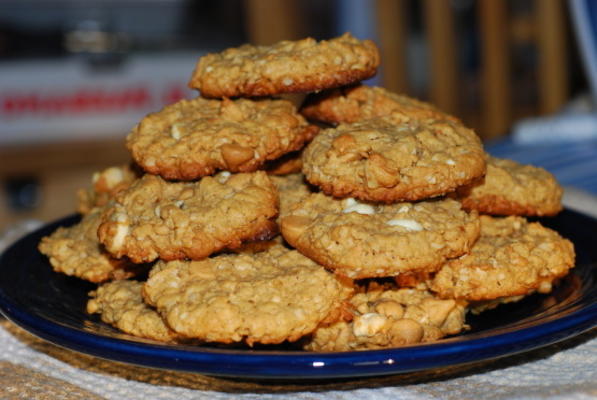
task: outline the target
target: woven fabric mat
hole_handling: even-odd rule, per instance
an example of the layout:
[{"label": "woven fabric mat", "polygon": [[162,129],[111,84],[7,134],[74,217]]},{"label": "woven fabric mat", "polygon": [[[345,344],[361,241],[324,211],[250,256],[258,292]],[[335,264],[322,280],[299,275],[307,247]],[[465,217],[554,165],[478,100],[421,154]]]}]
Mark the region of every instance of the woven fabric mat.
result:
[{"label": "woven fabric mat", "polygon": [[[470,365],[386,377],[301,383],[265,382],[218,378],[196,374],[159,370],[128,365],[100,359],[71,351],[36,338],[10,322],[0,318],[0,399],[170,399],[174,400],[197,399],[223,400],[236,399],[302,399],[306,400],[365,399],[543,399],[597,399],[597,328],[569,340],[533,351],[503,359]],[[565,205],[597,216],[597,198],[574,190],[566,190]]]}]

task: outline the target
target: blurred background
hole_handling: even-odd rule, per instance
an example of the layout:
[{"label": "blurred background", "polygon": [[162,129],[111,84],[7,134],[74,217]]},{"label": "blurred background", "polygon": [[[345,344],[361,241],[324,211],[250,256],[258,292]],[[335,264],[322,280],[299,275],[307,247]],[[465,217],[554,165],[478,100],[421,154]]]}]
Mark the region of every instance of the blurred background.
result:
[{"label": "blurred background", "polygon": [[76,189],[90,186],[92,172],[130,160],[123,142],[128,130],[146,114],[177,100],[197,96],[185,86],[200,55],[247,42],[266,45],[283,39],[297,39],[309,36],[323,40],[350,31],[355,37],[374,39],[382,53],[382,69],[370,83],[426,100],[461,118],[488,143],[506,138],[531,118],[552,117],[572,108],[586,112],[592,110],[589,82],[570,4],[563,0],[219,0],[1,0],[0,9],[0,232],[17,221],[30,219],[49,221],[74,211]]}]

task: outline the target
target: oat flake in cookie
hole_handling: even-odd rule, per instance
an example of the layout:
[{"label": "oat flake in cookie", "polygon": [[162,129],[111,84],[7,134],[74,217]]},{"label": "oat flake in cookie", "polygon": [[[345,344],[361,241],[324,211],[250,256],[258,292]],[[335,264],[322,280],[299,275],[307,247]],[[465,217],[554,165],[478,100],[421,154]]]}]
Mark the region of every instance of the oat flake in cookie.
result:
[{"label": "oat flake in cookie", "polygon": [[462,202],[464,209],[475,210],[483,214],[500,215],[551,216],[556,214],[562,210],[561,201],[563,190],[552,174],[542,168],[529,165],[520,164],[512,160],[498,158],[489,156],[487,160],[487,171],[485,176],[477,182],[457,189],[455,196]]},{"label": "oat flake in cookie", "polygon": [[481,235],[469,254],[450,261],[439,270],[430,284],[431,289],[444,298],[455,298],[476,301],[492,300],[503,297],[526,295],[536,291],[543,293],[551,291],[553,281],[566,275],[575,262],[575,254],[573,244],[568,240],[563,238],[556,232],[543,226],[537,222],[528,222],[522,217],[512,216],[504,218],[498,218],[481,215]]},{"label": "oat flake in cookie", "polygon": [[435,271],[449,258],[460,256],[469,250],[479,235],[479,221],[476,212],[470,214],[462,210],[458,202],[450,199],[426,201],[415,203],[397,203],[389,205],[376,205],[359,202],[351,198],[342,200],[332,198],[321,193],[311,195],[292,207],[289,213],[281,218],[281,231],[286,241],[302,253],[338,273],[354,279],[392,276],[411,271]]},{"label": "oat flake in cookie", "polygon": [[169,260],[186,258],[201,259],[221,249],[238,247],[242,241],[269,238],[277,229],[274,220],[278,213],[278,197],[276,189],[264,171],[232,175],[223,173],[191,183],[180,182],[176,183],[168,182],[157,176],[146,174],[127,190],[118,195],[115,202],[104,211],[97,235],[108,251],[117,257],[127,256],[135,262],[148,262],[158,258]]},{"label": "oat flake in cookie", "polygon": [[305,116],[310,119],[333,124],[357,122],[363,120],[382,116],[393,115],[395,119],[404,122],[414,119],[420,120],[431,119],[450,120],[454,122],[459,122],[456,118],[437,109],[434,105],[417,100],[404,95],[393,93],[383,88],[363,85],[341,88],[312,95],[300,111]]},{"label": "oat flake in cookie", "polygon": [[320,187],[325,193],[338,197],[354,197],[364,200],[384,202],[413,201],[441,195],[453,191],[459,186],[469,183],[485,173],[485,155],[480,140],[474,132],[460,124],[451,121],[429,120],[413,120],[408,123],[400,123],[389,117],[381,117],[350,124],[342,124],[335,128],[321,131],[305,149],[303,155],[303,171],[309,182]]},{"label": "oat flake in cookie", "polygon": [[339,37],[319,42],[311,38],[294,41],[282,41],[270,46],[258,46],[246,44],[237,48],[231,48],[219,53],[212,53],[200,58],[188,86],[199,90],[202,96],[211,98],[244,96],[245,97],[266,96],[286,93],[311,92],[355,83],[374,75],[380,62],[379,52],[375,44],[369,40],[359,40],[347,33]]},{"label": "oat flake in cookie", "polygon": [[466,327],[465,322],[466,302],[439,298],[425,290],[402,288],[385,288],[381,287],[355,294],[350,301],[354,315],[352,321],[342,321],[317,329],[305,344],[305,350],[314,351],[346,351],[375,349],[395,347],[437,340],[445,336],[459,333]]},{"label": "oat flake in cookie", "polygon": [[294,250],[289,250],[281,245],[275,245],[266,251],[257,253],[225,254],[199,261],[185,261],[157,262],[144,288],[144,297],[149,304],[154,305],[170,327],[181,335],[210,342],[230,343],[237,342],[275,344],[285,341],[294,341],[316,329],[320,324],[336,322],[341,316],[342,303],[353,293],[350,282],[343,282],[323,268]]},{"label": "oat flake in cookie", "polygon": [[274,160],[290,152],[298,150],[318,132],[318,128],[308,124],[304,118],[298,114],[291,102],[284,100],[265,100],[254,101],[246,99],[230,100],[211,100],[198,98],[191,100],[182,100],[166,107],[158,112],[147,115],[127,136],[127,147],[131,152],[134,159],[145,171],[160,175],[166,179],[189,180],[212,174],[219,169],[234,172],[249,172],[257,170],[269,160]]}]

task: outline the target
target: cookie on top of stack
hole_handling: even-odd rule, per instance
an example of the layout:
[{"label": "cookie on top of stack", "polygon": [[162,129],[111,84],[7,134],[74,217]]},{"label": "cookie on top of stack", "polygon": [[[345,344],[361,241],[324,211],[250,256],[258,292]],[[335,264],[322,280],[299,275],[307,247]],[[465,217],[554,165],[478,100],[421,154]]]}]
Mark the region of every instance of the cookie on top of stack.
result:
[{"label": "cookie on top of stack", "polygon": [[[39,247],[56,271],[101,284],[88,301],[87,312],[100,314],[102,320],[127,333],[164,342],[274,344],[293,342],[308,351],[340,351],[390,347],[431,341],[466,330],[466,312],[479,312],[536,292],[544,293],[575,264],[573,244],[537,222],[529,222],[523,217],[554,215],[561,210],[561,189],[548,171],[487,156],[477,135],[458,120],[431,105],[359,82],[374,75],[381,60],[373,42],[346,35],[326,41],[285,41],[269,46],[246,45],[201,57],[188,84],[200,92],[200,97],[175,103],[145,117],[126,138],[135,166],[112,167],[95,175],[93,188],[79,192],[80,223],[43,238]],[[309,95],[300,109],[283,97],[291,92]],[[150,273],[145,282],[130,279],[144,270]]]}]

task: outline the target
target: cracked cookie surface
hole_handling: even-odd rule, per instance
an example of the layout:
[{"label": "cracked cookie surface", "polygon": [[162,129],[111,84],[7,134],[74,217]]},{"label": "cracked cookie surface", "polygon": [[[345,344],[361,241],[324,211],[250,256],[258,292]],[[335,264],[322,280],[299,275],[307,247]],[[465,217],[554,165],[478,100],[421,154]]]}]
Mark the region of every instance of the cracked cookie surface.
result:
[{"label": "cracked cookie surface", "polygon": [[122,280],[108,283],[102,285],[90,293],[91,298],[86,305],[87,312],[91,314],[95,313],[100,314],[102,321],[113,326],[130,335],[165,342],[176,342],[179,336],[166,325],[157,311],[146,304],[141,294],[144,283],[130,280]]},{"label": "cracked cookie surface", "polygon": [[464,212],[457,201],[450,199],[423,201],[417,203],[373,204],[360,203],[351,198],[342,200],[332,198],[321,193],[314,193],[292,206],[288,214],[281,218],[281,232],[287,242],[304,254],[338,273],[354,279],[373,277],[395,276],[403,272],[416,271],[435,271],[449,258],[460,256],[469,250],[479,235],[479,223],[477,214]]},{"label": "cracked cookie surface", "polygon": [[359,40],[346,33],[339,37],[328,40],[319,41],[309,38],[296,41],[282,41],[269,46],[258,46],[246,44],[236,48],[231,48],[219,53],[212,53],[200,58],[189,83],[189,87],[199,90],[203,97],[233,97],[242,96],[247,97],[266,96],[286,93],[309,92],[351,84],[369,78],[375,74],[380,61],[379,51],[371,40]]},{"label": "cracked cookie surface", "polygon": [[355,197],[363,200],[389,202],[406,200],[413,201],[441,195],[453,191],[459,186],[469,183],[485,173],[485,155],[480,141],[475,133],[458,123],[437,120],[421,121],[416,120],[403,124],[397,123],[390,117],[380,117],[351,124],[341,124],[337,128],[327,129],[318,134],[303,152],[303,171],[309,182],[319,187],[327,194],[339,197]]},{"label": "cracked cookie surface", "polygon": [[462,203],[464,208],[470,210],[474,209],[483,214],[500,215],[551,216],[556,214],[562,210],[561,200],[563,191],[553,175],[543,168],[521,164],[512,160],[505,159],[489,156],[487,160],[487,169],[485,177],[479,181],[457,189],[455,195]]},{"label": "cracked cookie surface", "polygon": [[437,340],[445,336],[459,333],[466,327],[465,322],[466,302],[449,299],[440,299],[429,291],[407,288],[379,288],[355,294],[350,300],[353,316],[352,321],[342,321],[317,329],[305,344],[305,350],[314,351],[341,351],[364,350],[396,347]]},{"label": "cracked cookie surface", "polygon": [[312,96],[300,111],[307,118],[332,124],[347,123],[352,123],[371,118],[392,115],[397,121],[406,122],[412,119],[421,120],[428,119],[451,120],[458,123],[457,118],[444,113],[431,104],[403,95],[393,93],[383,88],[364,85],[360,85],[352,87],[341,88]]},{"label": "cracked cookie surface", "polygon": [[160,175],[168,179],[189,180],[212,174],[219,169],[233,172],[248,172],[255,171],[268,161],[277,159],[285,154],[301,149],[319,130],[316,126],[308,124],[289,101],[264,99],[256,101],[247,99],[229,100],[209,100],[201,98],[190,100],[182,100],[166,107],[158,112],[149,114],[131,131],[126,140],[127,146],[136,162],[147,172]]},{"label": "cracked cookie surface", "polygon": [[168,182],[157,176],[147,174],[117,196],[114,203],[104,211],[98,233],[99,238],[109,252],[118,257],[127,256],[135,262],[148,262],[159,258],[167,260],[186,258],[201,259],[221,249],[238,247],[242,241],[267,238],[277,231],[274,219],[278,212],[278,192],[264,171],[252,173],[231,174],[223,172],[214,177],[205,177],[197,182]]},{"label": "cracked cookie surface", "polygon": [[481,235],[469,254],[449,261],[440,269],[430,283],[430,288],[444,298],[458,298],[473,301],[490,300],[505,297],[526,295],[535,291],[545,293],[551,291],[553,281],[567,274],[575,262],[575,254],[573,244],[568,240],[561,237],[558,233],[535,222],[528,222],[523,217],[512,216],[504,218],[498,218],[482,215],[480,219],[481,223]]},{"label": "cracked cookie surface", "polygon": [[256,253],[226,254],[199,261],[174,261],[157,263],[144,287],[144,297],[165,319],[170,327],[183,336],[211,342],[231,343],[236,342],[274,344],[286,341],[294,341],[316,329],[318,325],[339,320],[342,302],[352,294],[352,287],[296,251],[288,249],[281,245],[274,245],[266,251]]},{"label": "cracked cookie surface", "polygon": [[48,257],[54,271],[96,283],[102,282],[114,279],[124,279],[135,275],[141,267],[137,267],[127,260],[113,258],[101,245],[98,239],[97,232],[101,219],[102,208],[95,208],[85,215],[79,223],[69,227],[60,227],[50,235],[43,238],[38,246],[40,251]]}]

